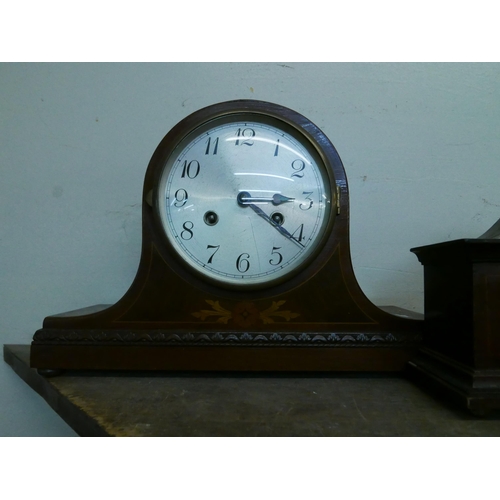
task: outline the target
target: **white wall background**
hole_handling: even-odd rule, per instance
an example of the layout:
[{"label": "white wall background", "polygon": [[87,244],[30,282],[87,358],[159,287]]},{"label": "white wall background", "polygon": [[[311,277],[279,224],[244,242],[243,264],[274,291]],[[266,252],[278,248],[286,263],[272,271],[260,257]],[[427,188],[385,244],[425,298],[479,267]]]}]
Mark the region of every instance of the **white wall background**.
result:
[{"label": "white wall background", "polygon": [[[1,344],[28,344],[45,316],[94,304],[116,302],[132,283],[139,260],[141,231],[140,224],[142,181],[149,159],[162,137],[181,119],[203,106],[230,99],[249,98],[271,101],[292,108],[311,119],[329,136],[344,162],[350,186],[352,259],[357,277],[367,296],[378,305],[390,304],[423,312],[423,282],[421,266],[409,251],[411,247],[465,237],[478,237],[500,217],[500,64],[297,63],[5,64],[0,66],[0,334]],[[0,436],[74,436],[74,432],[4,363],[0,363]]]}]

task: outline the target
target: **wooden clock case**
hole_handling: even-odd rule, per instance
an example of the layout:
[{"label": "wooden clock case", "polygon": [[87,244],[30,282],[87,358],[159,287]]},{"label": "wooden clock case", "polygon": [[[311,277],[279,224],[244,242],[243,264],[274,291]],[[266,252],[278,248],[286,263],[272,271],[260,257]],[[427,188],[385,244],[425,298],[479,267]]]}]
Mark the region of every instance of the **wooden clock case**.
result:
[{"label": "wooden clock case", "polygon": [[[136,277],[126,294],[115,305],[101,305],[46,317],[42,328],[35,333],[31,348],[31,366],[43,370],[75,369],[98,370],[303,371],[400,371],[417,350],[422,336],[423,321],[388,313],[370,302],[359,287],[352,267],[349,243],[349,196],[346,174],[338,153],[324,134],[306,118],[291,110],[274,104],[251,100],[242,100],[222,103],[202,109],[185,118],[166,135],[153,155],[145,175],[142,206],[142,252]],[[223,113],[265,113],[293,126],[312,142],[326,165],[335,184],[336,216],[330,233],[314,262],[285,282],[261,290],[239,291],[218,287],[195,276],[182,265],[167,245],[155,211],[154,188],[165,160],[177,143],[198,124]]]},{"label": "wooden clock case", "polygon": [[500,408],[500,239],[481,238],[475,239],[464,239],[439,243],[412,249],[424,267],[425,321],[423,341],[416,356],[408,364],[408,372],[426,384],[446,395],[477,415],[483,415]]}]

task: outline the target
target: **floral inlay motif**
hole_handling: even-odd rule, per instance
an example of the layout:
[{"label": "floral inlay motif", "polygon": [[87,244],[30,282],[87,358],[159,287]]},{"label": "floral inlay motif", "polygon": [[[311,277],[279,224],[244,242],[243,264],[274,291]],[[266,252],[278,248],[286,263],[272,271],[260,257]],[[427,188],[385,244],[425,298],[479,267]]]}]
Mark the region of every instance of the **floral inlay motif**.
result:
[{"label": "floral inlay motif", "polygon": [[273,301],[271,306],[263,310],[259,310],[255,303],[250,301],[245,301],[239,302],[230,310],[225,308],[220,305],[219,301],[206,300],[206,303],[210,305],[212,309],[205,309],[192,313],[193,316],[203,321],[209,318],[216,318],[214,322],[228,324],[229,320],[239,327],[248,328],[258,323],[271,324],[281,320],[289,321],[299,316],[299,314],[286,310],[280,310],[281,306],[287,301]]}]

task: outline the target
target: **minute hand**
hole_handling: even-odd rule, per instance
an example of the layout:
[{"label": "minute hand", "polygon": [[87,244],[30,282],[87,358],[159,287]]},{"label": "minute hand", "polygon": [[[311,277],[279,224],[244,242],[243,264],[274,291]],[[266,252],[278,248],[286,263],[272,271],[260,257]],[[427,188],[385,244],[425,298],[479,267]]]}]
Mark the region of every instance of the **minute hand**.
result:
[{"label": "minute hand", "polygon": [[254,204],[249,203],[244,205],[251,207],[254,212],[265,220],[273,226],[277,230],[283,235],[296,244],[303,248],[306,247],[296,239],[285,229],[277,223],[270,218],[264,211]]}]

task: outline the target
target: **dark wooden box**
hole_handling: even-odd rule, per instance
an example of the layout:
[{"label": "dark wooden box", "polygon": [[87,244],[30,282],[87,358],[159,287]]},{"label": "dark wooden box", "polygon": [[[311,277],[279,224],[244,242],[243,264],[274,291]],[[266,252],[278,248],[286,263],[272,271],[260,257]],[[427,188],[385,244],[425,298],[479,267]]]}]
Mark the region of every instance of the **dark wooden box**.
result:
[{"label": "dark wooden box", "polygon": [[412,369],[432,383],[436,383],[466,403],[467,407],[477,413],[483,413],[493,408],[500,408],[500,239],[462,239],[412,249],[424,267],[425,311],[425,324],[422,346],[416,358],[409,363]]}]

